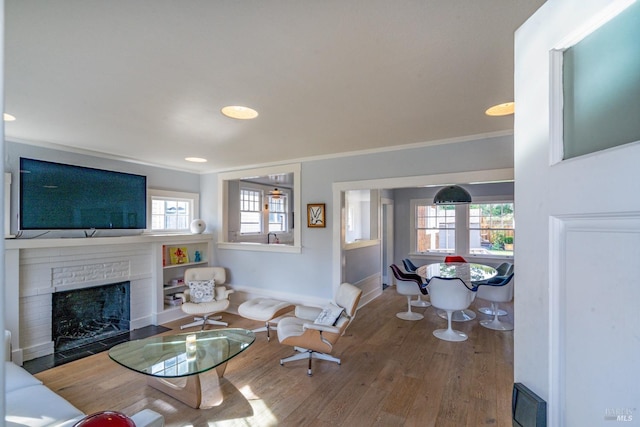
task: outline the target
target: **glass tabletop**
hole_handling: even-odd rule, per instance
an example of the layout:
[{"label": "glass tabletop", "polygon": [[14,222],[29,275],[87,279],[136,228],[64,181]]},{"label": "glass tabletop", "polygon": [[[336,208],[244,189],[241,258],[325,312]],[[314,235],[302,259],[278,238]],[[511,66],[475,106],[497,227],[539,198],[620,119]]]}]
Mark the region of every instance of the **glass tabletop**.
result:
[{"label": "glass tabletop", "polygon": [[109,350],[109,358],[125,367],[140,373],[156,377],[172,378],[181,377],[202,373],[221,365],[242,352],[255,341],[255,334],[249,330],[237,328],[229,328],[172,335],[158,336],[126,342],[115,346]]},{"label": "glass tabletop", "polygon": [[417,274],[428,279],[432,277],[454,278],[457,277],[473,283],[480,282],[491,278],[497,275],[497,272],[495,268],[486,265],[473,263],[436,263],[420,267],[416,271]]}]

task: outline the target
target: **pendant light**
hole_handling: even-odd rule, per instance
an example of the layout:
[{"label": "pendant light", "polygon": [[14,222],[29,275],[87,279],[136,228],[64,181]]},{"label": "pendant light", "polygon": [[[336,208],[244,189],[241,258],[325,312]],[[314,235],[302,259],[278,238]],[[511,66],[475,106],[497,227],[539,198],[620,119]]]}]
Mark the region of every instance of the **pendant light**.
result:
[{"label": "pendant light", "polygon": [[279,199],[283,193],[281,193],[283,192],[277,189],[279,188],[274,188],[274,190],[272,190],[269,192],[269,196],[274,199]]},{"label": "pendant light", "polygon": [[464,204],[471,203],[472,199],[468,191],[461,187],[457,185],[452,185],[441,188],[437,193],[434,198],[434,204]]}]

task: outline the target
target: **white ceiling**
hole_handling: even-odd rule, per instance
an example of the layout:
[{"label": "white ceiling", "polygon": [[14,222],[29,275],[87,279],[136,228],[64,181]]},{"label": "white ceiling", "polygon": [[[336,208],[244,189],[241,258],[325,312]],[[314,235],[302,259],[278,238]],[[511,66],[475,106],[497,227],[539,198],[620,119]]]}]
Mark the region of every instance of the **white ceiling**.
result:
[{"label": "white ceiling", "polygon": [[[512,130],[514,117],[490,118],[483,111],[491,105],[513,100],[513,32],[545,1],[541,0],[79,0],[5,0],[5,111],[18,117],[5,125],[7,140],[71,147],[178,169],[205,172],[411,144]],[[221,116],[220,107],[232,104],[248,105],[258,110],[261,116],[251,121],[238,121]],[[207,157],[208,163],[195,164],[184,161],[185,156]]]}]

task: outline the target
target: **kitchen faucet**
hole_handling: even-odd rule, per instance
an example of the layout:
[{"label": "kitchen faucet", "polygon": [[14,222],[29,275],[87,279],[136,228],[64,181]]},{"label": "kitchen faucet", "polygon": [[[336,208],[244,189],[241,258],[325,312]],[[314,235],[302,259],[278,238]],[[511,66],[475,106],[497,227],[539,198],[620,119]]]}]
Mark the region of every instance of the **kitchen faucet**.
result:
[{"label": "kitchen faucet", "polygon": [[270,244],[270,239],[271,235],[273,235],[275,244],[276,243],[279,243],[279,241],[277,237],[276,233],[270,232],[267,236],[267,243]]}]

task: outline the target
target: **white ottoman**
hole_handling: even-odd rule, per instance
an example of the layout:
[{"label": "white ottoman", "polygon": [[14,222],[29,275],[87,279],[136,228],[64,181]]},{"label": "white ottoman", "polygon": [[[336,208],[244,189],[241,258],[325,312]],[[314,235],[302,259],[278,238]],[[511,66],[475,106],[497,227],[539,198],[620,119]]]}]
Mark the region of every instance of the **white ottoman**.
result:
[{"label": "white ottoman", "polygon": [[277,323],[278,318],[291,311],[296,307],[293,304],[286,302],[268,298],[256,298],[242,303],[238,308],[238,312],[241,316],[246,318],[265,322],[265,326],[260,328],[254,329],[253,332],[258,332],[267,331],[267,340],[270,341],[270,323]]}]

